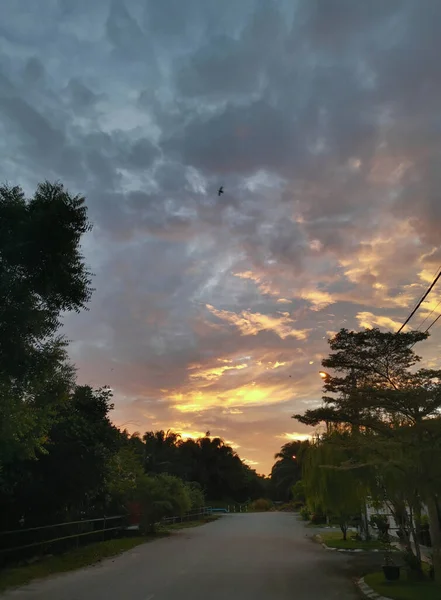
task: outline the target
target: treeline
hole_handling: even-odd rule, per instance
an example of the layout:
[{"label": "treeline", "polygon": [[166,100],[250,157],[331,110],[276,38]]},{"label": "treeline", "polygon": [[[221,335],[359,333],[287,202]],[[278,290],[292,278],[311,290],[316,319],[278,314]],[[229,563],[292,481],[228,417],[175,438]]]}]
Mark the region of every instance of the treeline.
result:
[{"label": "treeline", "polygon": [[47,183],[39,185],[32,199],[27,199],[19,187],[0,187],[0,530],[13,529],[97,516],[125,510],[131,502],[142,505],[144,524],[149,527],[166,514],[179,514],[202,505],[206,499],[243,502],[263,495],[266,482],[240,460],[236,453],[220,439],[207,435],[198,440],[182,440],[173,432],[149,432],[142,437],[122,432],[112,424],[109,415],[113,407],[110,389],[76,385],[75,372],[67,357],[67,342],[60,334],[60,317],[64,312],[84,310],[92,294],[91,275],[85,265],[80,246],[82,236],[90,230],[84,198],[70,195],[62,185]]},{"label": "treeline", "polygon": [[[327,516],[339,524],[345,537],[349,525],[356,525],[365,540],[374,531],[385,542],[390,541],[390,534],[395,532],[403,550],[397,563],[406,564],[411,574],[423,577],[421,545],[430,542],[435,580],[441,582],[441,370],[415,368],[420,360],[413,350],[416,343],[425,340],[429,335],[416,331],[396,334],[383,333],[376,329],[353,332],[343,329],[329,341],[332,353],[321,364],[332,373],[323,372],[325,396],[321,407],[293,417],[310,426],[325,425],[323,429],[301,452],[302,478],[293,490],[293,497],[306,502],[305,512],[316,518]],[[398,531],[391,532],[384,510],[393,516]],[[385,544],[385,560],[393,560]],[[371,515],[367,515],[367,506],[371,507]]]}]

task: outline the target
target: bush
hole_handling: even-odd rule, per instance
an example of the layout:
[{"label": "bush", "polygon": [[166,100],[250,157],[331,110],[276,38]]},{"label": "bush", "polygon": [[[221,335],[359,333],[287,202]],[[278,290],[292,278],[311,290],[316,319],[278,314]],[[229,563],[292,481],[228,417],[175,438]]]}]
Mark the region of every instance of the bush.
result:
[{"label": "bush", "polygon": [[420,522],[419,540],[420,544],[425,545],[423,546],[431,547],[431,539],[429,525],[429,521],[427,515],[422,515]]},{"label": "bush", "polygon": [[378,531],[378,539],[381,541],[387,541],[389,537],[389,529],[390,527],[388,519],[385,515],[379,514],[375,514],[371,516],[370,521],[371,526],[375,527]]},{"label": "bush", "polygon": [[327,523],[326,515],[324,515],[320,513],[313,513],[310,518],[311,522],[312,523],[316,525],[325,524]]},{"label": "bush", "polygon": [[195,482],[191,482],[185,484],[186,489],[189,496],[191,505],[190,507],[193,512],[204,507],[205,505],[205,499],[204,494],[199,483]]},{"label": "bush", "polygon": [[250,508],[253,511],[257,511],[266,512],[272,509],[273,505],[271,501],[267,499],[262,498],[256,500],[251,503]]},{"label": "bush", "polygon": [[141,531],[147,533],[151,533],[155,531],[155,527],[164,517],[171,516],[181,516],[190,509],[191,505],[190,497],[187,489],[183,481],[174,476],[166,474],[161,474],[156,476],[145,476],[140,483],[139,488],[139,498],[142,508]]},{"label": "bush", "polygon": [[411,550],[409,550],[402,553],[403,562],[404,562],[407,568],[409,578],[414,579],[421,580],[424,576],[421,562],[415,555]]},{"label": "bush", "polygon": [[278,507],[278,510],[284,512],[293,512],[298,511],[305,505],[301,502],[296,501],[294,502],[285,503]]},{"label": "bush", "polygon": [[292,499],[297,502],[300,502],[301,505],[305,504],[306,500],[305,489],[304,483],[302,480],[298,480],[294,486],[292,486],[291,491]]},{"label": "bush", "polygon": [[303,521],[309,521],[310,517],[310,513],[307,507],[305,506],[304,506],[300,509],[299,513]]}]

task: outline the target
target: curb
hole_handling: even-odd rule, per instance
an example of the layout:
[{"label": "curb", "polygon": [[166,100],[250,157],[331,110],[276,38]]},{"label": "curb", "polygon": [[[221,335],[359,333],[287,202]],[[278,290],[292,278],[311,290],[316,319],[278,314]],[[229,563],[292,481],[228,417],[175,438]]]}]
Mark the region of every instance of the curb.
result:
[{"label": "curb", "polygon": [[361,578],[361,579],[357,581],[357,585],[362,593],[367,597],[371,599],[372,600],[392,600],[389,598],[385,597],[378,594],[371,588],[365,583],[364,578]]}]

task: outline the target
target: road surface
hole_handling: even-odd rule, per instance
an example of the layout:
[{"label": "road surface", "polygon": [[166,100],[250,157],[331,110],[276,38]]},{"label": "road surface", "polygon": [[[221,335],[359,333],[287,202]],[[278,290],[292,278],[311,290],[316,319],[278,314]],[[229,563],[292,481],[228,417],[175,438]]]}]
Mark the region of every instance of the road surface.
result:
[{"label": "road surface", "polygon": [[275,513],[227,514],[216,521],[199,527],[182,530],[168,538],[163,538],[137,547],[115,558],[81,570],[34,582],[25,587],[7,592],[1,596],[2,600],[224,600],[352,600],[359,598],[347,569],[351,557],[327,551],[306,536],[312,534],[292,513]]}]

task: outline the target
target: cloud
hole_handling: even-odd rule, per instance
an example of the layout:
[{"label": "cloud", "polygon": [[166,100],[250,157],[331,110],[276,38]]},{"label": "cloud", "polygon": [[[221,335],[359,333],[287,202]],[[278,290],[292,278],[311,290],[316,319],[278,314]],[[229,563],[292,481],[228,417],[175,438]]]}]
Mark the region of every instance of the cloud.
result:
[{"label": "cloud", "polygon": [[398,322],[389,317],[385,316],[381,316],[375,315],[370,312],[359,312],[356,317],[359,322],[359,326],[363,328],[372,328],[378,326],[390,330],[397,331],[401,327],[401,323]]},{"label": "cloud", "polygon": [[308,334],[308,330],[299,330],[293,328],[295,321],[291,319],[289,313],[280,313],[277,315],[266,315],[259,313],[252,313],[248,311],[243,311],[239,314],[223,310],[219,310],[210,305],[206,305],[209,311],[218,318],[228,322],[238,328],[242,335],[256,335],[262,331],[272,331],[282,339],[289,337],[293,337],[299,340],[305,340]]},{"label": "cloud", "polygon": [[290,433],[286,433],[276,436],[289,442],[290,441],[307,441],[312,439],[313,435],[313,433],[304,433],[294,432]]},{"label": "cloud", "polygon": [[238,408],[246,406],[258,406],[262,404],[266,405],[283,402],[293,397],[293,390],[287,386],[277,385],[257,385],[255,381],[224,391],[205,389],[196,391],[192,390],[185,392],[175,392],[169,393],[165,390],[166,396],[171,401],[178,411],[185,413],[195,413],[218,406],[229,408]]},{"label": "cloud", "polygon": [[242,363],[235,365],[225,365],[208,369],[198,369],[199,366],[189,367],[190,373],[189,375],[190,379],[196,379],[215,380],[220,378],[225,372],[230,371],[235,371],[247,368],[247,364]]},{"label": "cloud", "polygon": [[[343,327],[377,326],[397,330],[440,266],[440,64],[441,40],[435,30],[441,16],[441,4],[428,0],[399,0],[360,2],[349,0],[212,1],[208,0],[108,0],[36,3],[7,0],[2,5],[0,73],[0,179],[23,186],[29,194],[41,179],[61,179],[73,193],[85,194],[94,229],[83,242],[96,290],[88,312],[64,317],[65,330],[81,381],[114,388],[116,422],[134,421],[138,429],[177,427],[185,433],[213,432],[233,441],[267,473],[292,415],[321,397],[317,366],[328,351],[326,338]],[[435,288],[409,326],[430,323],[439,313],[440,292]],[[428,365],[438,356],[439,329],[420,351]],[[226,194],[216,196],[221,184]]]}]

